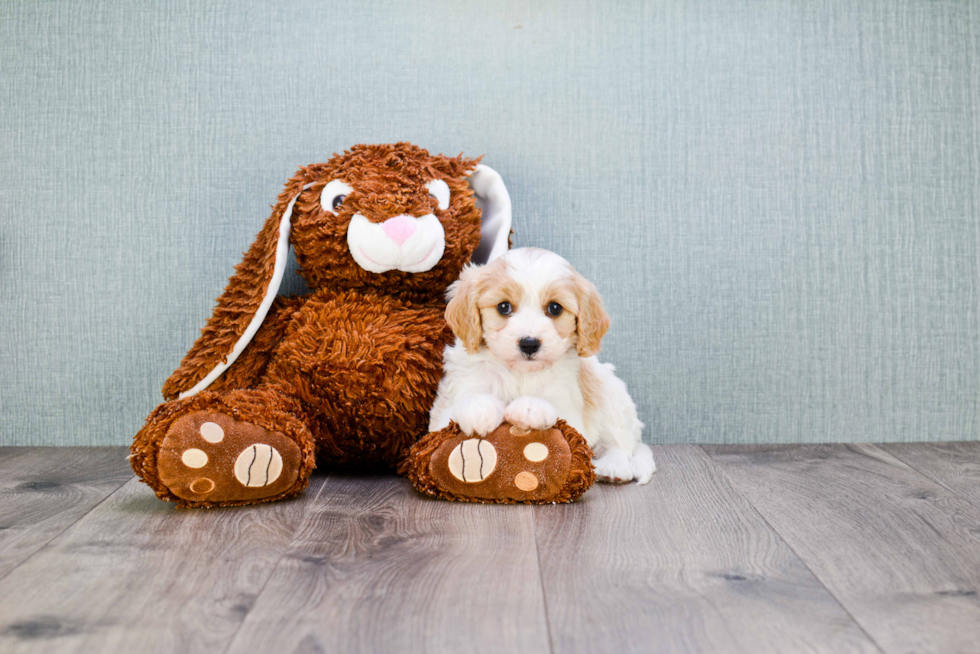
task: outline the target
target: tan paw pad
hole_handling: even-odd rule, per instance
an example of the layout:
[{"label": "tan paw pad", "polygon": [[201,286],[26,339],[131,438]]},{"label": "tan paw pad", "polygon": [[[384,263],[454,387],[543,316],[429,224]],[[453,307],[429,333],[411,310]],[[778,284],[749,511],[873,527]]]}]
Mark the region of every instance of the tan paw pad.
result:
[{"label": "tan paw pad", "polygon": [[203,439],[208,442],[214,444],[221,442],[224,438],[224,431],[221,426],[214,422],[204,422],[201,426],[199,431]]},{"label": "tan paw pad", "polygon": [[478,438],[472,438],[459,443],[451,452],[448,459],[448,465],[450,472],[456,479],[468,483],[474,483],[483,481],[493,472],[497,463],[497,451],[488,441]]},{"label": "tan paw pad", "polygon": [[522,491],[529,492],[535,490],[539,484],[537,477],[532,473],[524,471],[517,474],[514,480],[515,486]]},{"label": "tan paw pad", "polygon": [[274,483],[280,476],[283,466],[282,458],[278,450],[268,444],[258,443],[252,445],[241,452],[236,461],[234,468],[235,477],[244,487],[263,487]]},{"label": "tan paw pad", "polygon": [[523,450],[523,454],[526,459],[531,462],[539,462],[545,460],[549,455],[548,447],[542,443],[536,442],[531,442]]},{"label": "tan paw pad", "polygon": [[191,448],[184,451],[181,456],[181,460],[185,466],[196,469],[203,468],[208,463],[208,455],[203,451],[196,448]]},{"label": "tan paw pad", "polygon": [[202,494],[208,493],[214,490],[215,486],[215,482],[208,478],[199,478],[190,484],[189,488],[193,493]]}]

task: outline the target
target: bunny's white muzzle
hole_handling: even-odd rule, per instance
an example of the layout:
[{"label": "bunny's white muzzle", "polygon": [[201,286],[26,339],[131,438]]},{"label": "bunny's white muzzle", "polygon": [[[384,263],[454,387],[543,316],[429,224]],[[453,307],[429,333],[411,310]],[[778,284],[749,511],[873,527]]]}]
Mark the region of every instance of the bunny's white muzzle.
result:
[{"label": "bunny's white muzzle", "polygon": [[417,218],[406,214],[393,217],[382,223],[373,223],[360,213],[353,215],[347,234],[348,247],[356,263],[364,269],[378,274],[394,269],[411,273],[420,273],[432,269],[442,257],[445,246],[445,233],[442,225],[434,214],[428,214]]}]

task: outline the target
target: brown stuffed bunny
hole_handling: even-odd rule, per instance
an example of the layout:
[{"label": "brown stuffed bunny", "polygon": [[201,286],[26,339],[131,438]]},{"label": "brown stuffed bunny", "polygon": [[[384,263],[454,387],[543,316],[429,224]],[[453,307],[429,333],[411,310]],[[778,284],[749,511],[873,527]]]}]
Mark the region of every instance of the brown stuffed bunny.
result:
[{"label": "brown stuffed bunny", "polygon": [[[454,338],[444,319],[446,289],[468,261],[486,263],[509,248],[510,201],[499,175],[472,158],[436,156],[406,142],[392,145],[359,145],[325,163],[303,167],[286,185],[271,214],[230,281],[203,333],[162,388],[166,401],[153,411],[132,444],[132,469],[162,498],[186,507],[251,504],[294,496],[306,488],[314,463],[357,468],[396,467],[403,463],[411,445],[427,431],[428,414],[442,373],[442,350]],[[296,297],[277,296],[291,242],[310,293]]]}]

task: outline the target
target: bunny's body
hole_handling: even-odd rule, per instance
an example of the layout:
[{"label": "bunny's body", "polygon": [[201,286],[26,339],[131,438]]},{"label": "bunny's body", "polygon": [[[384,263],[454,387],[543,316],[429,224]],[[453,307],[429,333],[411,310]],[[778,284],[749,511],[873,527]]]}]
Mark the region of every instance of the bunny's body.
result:
[{"label": "bunny's body", "polygon": [[[357,147],[324,163],[301,169],[290,181],[258,237],[237,268],[202,334],[162,389],[167,400],[152,413],[134,441],[131,460],[134,470],[161,498],[189,506],[235,505],[275,500],[302,492],[315,464],[359,468],[398,467],[412,444],[427,431],[428,415],[442,372],[442,352],[454,337],[444,318],[446,289],[470,259],[486,261],[507,250],[510,227],[509,200],[498,175],[470,159],[433,156],[411,144]],[[311,293],[298,297],[276,297],[287,245],[291,244]]]},{"label": "bunny's body", "polygon": [[[427,431],[428,415],[441,374],[443,349],[454,338],[443,317],[445,307],[441,301],[424,303],[376,293],[322,289],[297,302],[284,300],[275,325],[280,334],[256,334],[276,346],[268,354],[260,372],[254,383],[255,388],[273,390],[283,395],[293,395],[324,460],[331,465],[364,468],[397,466],[417,437]],[[351,328],[356,317],[357,329]]]}]

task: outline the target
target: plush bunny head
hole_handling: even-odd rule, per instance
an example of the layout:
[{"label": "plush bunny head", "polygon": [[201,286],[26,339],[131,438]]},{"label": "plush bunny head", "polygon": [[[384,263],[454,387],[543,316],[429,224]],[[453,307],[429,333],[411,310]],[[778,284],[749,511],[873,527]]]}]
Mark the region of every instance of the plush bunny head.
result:
[{"label": "plush bunny head", "polygon": [[204,389],[236,360],[260,327],[281,285],[291,242],[303,277],[311,288],[369,289],[425,301],[439,301],[467,262],[486,263],[508,250],[511,221],[510,199],[499,175],[473,158],[434,156],[409,142],[384,145],[358,145],[324,163],[303,167],[287,183],[273,211],[231,279],[202,335],[188,356],[195,369],[176,373],[164,388],[165,394],[187,396]]},{"label": "plush bunny head", "polygon": [[[392,145],[357,146],[325,163],[302,168],[289,184],[283,199],[301,187],[292,215],[291,239],[302,275],[312,289],[327,285],[342,288],[370,287],[396,293],[410,291],[441,296],[479,246],[482,234],[481,212],[466,179],[472,173],[487,174],[478,168],[478,159],[430,155],[426,150],[404,142]],[[492,240],[507,240],[499,227],[487,236]]]}]

